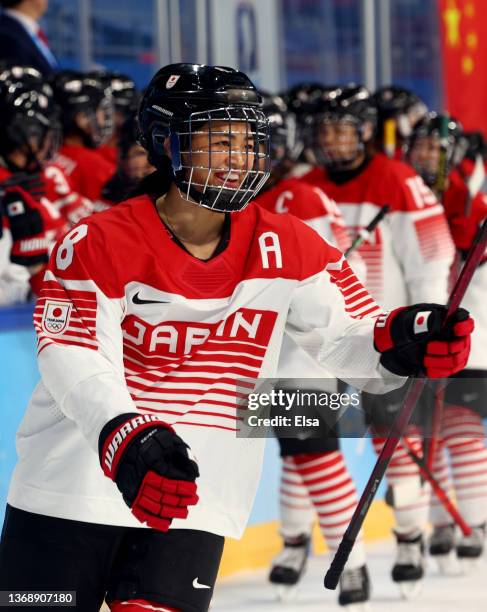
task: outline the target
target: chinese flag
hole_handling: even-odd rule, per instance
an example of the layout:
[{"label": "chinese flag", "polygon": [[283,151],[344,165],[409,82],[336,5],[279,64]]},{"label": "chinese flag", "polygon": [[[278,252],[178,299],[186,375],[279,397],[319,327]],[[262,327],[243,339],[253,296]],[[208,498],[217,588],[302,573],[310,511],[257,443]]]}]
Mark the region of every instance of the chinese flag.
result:
[{"label": "chinese flag", "polygon": [[454,117],[460,120],[466,130],[481,130],[487,138],[487,81],[485,73],[487,62],[487,0],[438,0],[440,12],[445,98],[447,111]]}]

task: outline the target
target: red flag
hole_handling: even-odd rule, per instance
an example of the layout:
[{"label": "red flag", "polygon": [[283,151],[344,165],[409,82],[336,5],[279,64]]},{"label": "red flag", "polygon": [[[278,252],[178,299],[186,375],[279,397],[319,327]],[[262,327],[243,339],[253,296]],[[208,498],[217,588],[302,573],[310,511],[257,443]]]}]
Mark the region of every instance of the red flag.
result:
[{"label": "red flag", "polygon": [[487,138],[487,80],[485,76],[485,67],[487,63],[487,0],[439,0],[443,59],[444,83],[446,106],[449,113],[461,121],[466,130],[482,130]]}]

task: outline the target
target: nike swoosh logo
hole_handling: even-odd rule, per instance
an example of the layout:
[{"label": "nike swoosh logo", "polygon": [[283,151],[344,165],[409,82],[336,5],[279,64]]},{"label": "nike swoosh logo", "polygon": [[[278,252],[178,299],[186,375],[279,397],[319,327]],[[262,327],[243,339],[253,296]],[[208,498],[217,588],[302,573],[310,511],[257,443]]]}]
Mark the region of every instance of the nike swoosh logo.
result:
[{"label": "nike swoosh logo", "polygon": [[137,305],[148,304],[158,304],[156,303],[163,304],[167,304],[170,302],[164,301],[150,300],[146,300],[139,298],[139,293],[141,292],[137,292],[133,297],[132,299],[133,303]]},{"label": "nike swoosh logo", "polygon": [[196,589],[210,589],[211,587],[207,585],[202,584],[198,582],[198,577],[197,577],[193,580],[192,586]]}]

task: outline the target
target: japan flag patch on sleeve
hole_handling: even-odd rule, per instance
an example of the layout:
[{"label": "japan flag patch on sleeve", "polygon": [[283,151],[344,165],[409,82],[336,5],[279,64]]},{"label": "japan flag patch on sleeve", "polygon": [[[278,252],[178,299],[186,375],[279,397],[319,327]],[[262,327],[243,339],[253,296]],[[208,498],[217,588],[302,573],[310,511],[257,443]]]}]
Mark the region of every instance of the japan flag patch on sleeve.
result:
[{"label": "japan flag patch on sleeve", "polygon": [[428,321],[430,314],[431,316],[431,311],[421,311],[416,314],[414,322],[414,333],[417,334],[423,333],[428,331]]},{"label": "japan flag patch on sleeve", "polygon": [[61,334],[66,328],[68,326],[72,304],[65,302],[57,302],[48,300],[45,304],[42,322],[42,326],[45,331],[50,334]]}]

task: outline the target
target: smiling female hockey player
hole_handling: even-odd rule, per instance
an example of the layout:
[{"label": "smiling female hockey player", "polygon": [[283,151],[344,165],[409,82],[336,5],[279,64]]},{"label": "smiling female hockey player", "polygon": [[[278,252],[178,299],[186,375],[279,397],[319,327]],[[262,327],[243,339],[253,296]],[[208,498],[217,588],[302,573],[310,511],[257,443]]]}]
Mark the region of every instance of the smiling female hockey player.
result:
[{"label": "smiling female hockey player", "polygon": [[141,188],[142,195],[92,217],[72,229],[54,249],[35,315],[41,378],[16,438],[19,458],[12,480],[0,549],[0,590],[75,590],[79,611],[97,612],[104,598],[114,612],[150,609],[191,612],[208,610],[226,535],[238,539],[245,528],[258,482],[263,452],[262,440],[237,438],[236,380],[274,376],[284,331],[336,376],[368,378],[371,391],[400,385],[403,377],[423,370],[432,376],[449,374],[465,366],[473,323],[465,310],[459,310],[440,333],[445,307],[424,303],[372,318],[381,311],[357,281],[340,252],[297,219],[270,213],[249,204],[268,176],[268,126],[255,88],[243,73],[224,67],[177,64],[160,69],[149,85],[140,108],[141,139],[158,171]]}]

